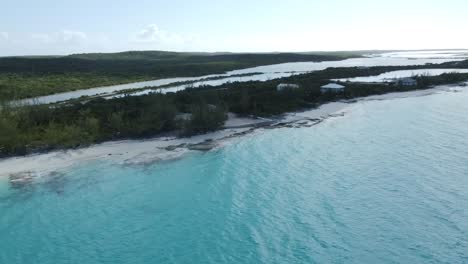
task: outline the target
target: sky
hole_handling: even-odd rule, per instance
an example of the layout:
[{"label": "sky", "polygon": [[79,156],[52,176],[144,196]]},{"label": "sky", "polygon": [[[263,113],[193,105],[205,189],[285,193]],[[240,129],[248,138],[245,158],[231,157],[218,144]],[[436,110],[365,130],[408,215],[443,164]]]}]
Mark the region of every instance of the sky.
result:
[{"label": "sky", "polygon": [[213,52],[333,51],[338,50],[440,49],[468,48],[468,14],[468,0],[290,0],[134,0],[0,0],[0,56],[23,55],[56,55],[93,52],[113,52],[131,50],[204,51]]}]

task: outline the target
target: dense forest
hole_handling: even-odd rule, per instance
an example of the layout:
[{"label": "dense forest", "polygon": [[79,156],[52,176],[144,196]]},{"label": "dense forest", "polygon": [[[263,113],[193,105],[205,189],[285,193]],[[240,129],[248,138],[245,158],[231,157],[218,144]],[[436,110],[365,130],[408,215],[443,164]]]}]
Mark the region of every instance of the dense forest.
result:
[{"label": "dense forest", "polygon": [[[345,92],[338,94],[322,94],[319,87],[328,82],[331,76],[338,78],[361,76],[365,73],[378,73],[388,69],[388,67],[374,67],[369,69],[351,68],[336,68],[264,82],[231,83],[218,87],[203,87],[165,94],[156,93],[143,96],[129,96],[107,100],[100,98],[87,101],[75,101],[64,104],[46,105],[35,105],[19,107],[10,107],[6,104],[0,108],[0,156],[18,155],[47,150],[78,147],[108,140],[151,137],[165,133],[183,136],[188,136],[216,130],[222,127],[229,111],[241,115],[272,116],[296,110],[313,108],[327,102],[389,92],[425,89],[433,85],[455,83],[468,80],[468,74],[451,73],[433,77],[417,76],[418,86],[406,87],[398,85],[347,83]],[[282,91],[277,91],[276,86],[283,82],[298,84],[301,88]]]},{"label": "dense forest", "polygon": [[26,98],[94,87],[173,77],[191,77],[222,73],[232,70],[257,66],[288,62],[338,60],[358,56],[351,53],[278,53],[256,54],[218,53],[184,53],[153,51],[132,51],[134,52],[111,53],[80,54],[58,57],[8,57],[0,58],[0,100],[9,100]]}]

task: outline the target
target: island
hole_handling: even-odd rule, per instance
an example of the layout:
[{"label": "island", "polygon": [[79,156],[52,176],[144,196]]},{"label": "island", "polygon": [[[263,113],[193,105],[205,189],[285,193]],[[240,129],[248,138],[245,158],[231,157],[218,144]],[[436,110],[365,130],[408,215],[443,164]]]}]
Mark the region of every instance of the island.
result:
[{"label": "island", "polygon": [[[226,83],[220,86],[206,86],[195,88],[189,88],[177,92],[161,93],[156,90],[152,93],[138,96],[125,95],[111,98],[85,98],[52,104],[11,105],[5,100],[0,109],[0,157],[5,157],[63,149],[77,148],[107,141],[127,139],[141,139],[164,136],[186,137],[206,133],[224,128],[230,114],[242,118],[267,118],[278,121],[284,113],[317,108],[326,103],[345,100],[350,101],[356,98],[393,92],[399,92],[428,89],[437,85],[462,83],[468,79],[468,73],[447,73],[436,76],[413,76],[414,83],[397,82],[383,83],[372,83],[337,81],[342,88],[337,92],[324,92],[323,87],[332,80],[380,74],[389,71],[428,68],[446,68],[463,69],[468,68],[468,60],[433,65],[411,66],[396,66],[333,68],[262,82],[258,81]],[[191,149],[206,149],[206,147],[195,146]],[[271,122],[258,122],[262,124],[271,124]]]}]

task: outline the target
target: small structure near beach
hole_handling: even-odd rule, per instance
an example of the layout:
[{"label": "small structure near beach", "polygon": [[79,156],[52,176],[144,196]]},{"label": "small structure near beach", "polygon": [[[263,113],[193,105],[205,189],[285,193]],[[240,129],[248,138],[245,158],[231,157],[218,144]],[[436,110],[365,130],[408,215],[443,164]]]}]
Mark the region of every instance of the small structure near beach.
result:
[{"label": "small structure near beach", "polygon": [[402,79],[398,79],[397,83],[402,86],[407,86],[405,87],[413,86],[417,86],[417,81],[415,79],[411,78],[400,78]]},{"label": "small structure near beach", "polygon": [[300,86],[296,84],[290,84],[282,83],[278,85],[277,86],[277,91],[291,90],[300,88]]},{"label": "small structure near beach", "polygon": [[345,86],[335,83],[331,83],[320,87],[321,92],[322,94],[327,93],[339,93],[344,92],[345,88]]}]

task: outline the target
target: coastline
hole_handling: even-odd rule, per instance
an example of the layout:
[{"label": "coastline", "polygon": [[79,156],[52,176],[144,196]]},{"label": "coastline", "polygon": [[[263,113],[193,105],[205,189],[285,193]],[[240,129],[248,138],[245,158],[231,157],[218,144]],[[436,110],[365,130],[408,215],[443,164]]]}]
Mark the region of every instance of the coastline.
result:
[{"label": "coastline", "polygon": [[188,138],[160,137],[144,140],[134,140],[112,141],[77,149],[65,150],[0,159],[0,180],[5,179],[14,182],[28,182],[36,178],[69,168],[83,162],[101,159],[123,165],[140,165],[151,164],[155,162],[181,158],[185,154],[196,151],[207,151],[218,148],[227,140],[249,134],[260,128],[309,127],[320,123],[331,117],[342,116],[355,104],[375,100],[385,100],[432,95],[441,92],[449,92],[460,86],[454,85],[445,85],[423,90],[390,93],[359,98],[350,100],[326,103],[315,109],[298,112],[287,113],[275,119],[241,118],[230,115],[224,129],[209,133]]}]

